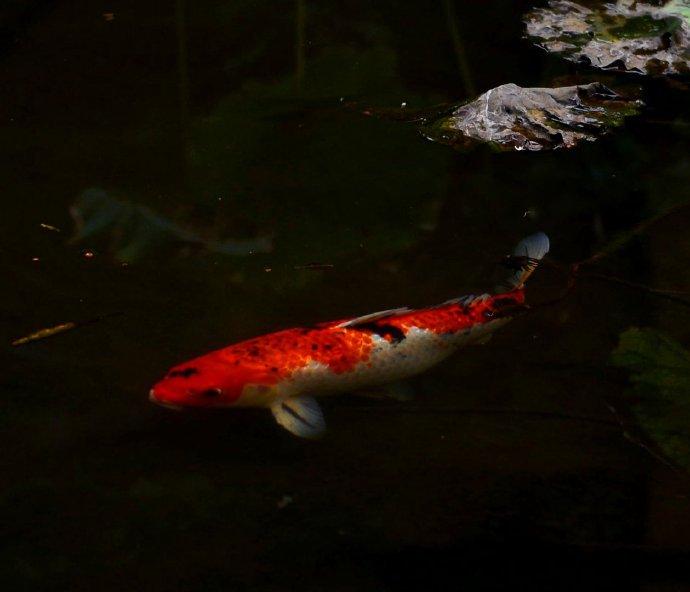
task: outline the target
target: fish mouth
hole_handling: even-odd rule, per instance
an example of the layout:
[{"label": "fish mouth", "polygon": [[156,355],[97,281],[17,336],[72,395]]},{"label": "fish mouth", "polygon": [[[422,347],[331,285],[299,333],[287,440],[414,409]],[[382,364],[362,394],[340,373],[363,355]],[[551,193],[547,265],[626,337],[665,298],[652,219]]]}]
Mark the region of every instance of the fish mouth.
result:
[{"label": "fish mouth", "polygon": [[177,411],[181,411],[183,408],[182,406],[167,402],[161,401],[155,397],[154,391],[152,388],[149,392],[149,400],[154,403],[163,407]]}]

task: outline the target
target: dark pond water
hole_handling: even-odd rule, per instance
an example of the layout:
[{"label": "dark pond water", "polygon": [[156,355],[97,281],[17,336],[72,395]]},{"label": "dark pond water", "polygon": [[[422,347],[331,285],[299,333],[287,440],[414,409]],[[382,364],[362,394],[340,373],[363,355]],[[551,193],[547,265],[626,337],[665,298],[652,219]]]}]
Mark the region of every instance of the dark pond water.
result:
[{"label": "dark pond water", "polygon": [[[679,208],[582,273],[567,297],[512,321],[488,345],[469,348],[412,382],[415,398],[408,403],[345,396],[323,400],[329,431],[320,442],[298,440],[277,426],[267,410],[173,412],[147,402],[148,390],[171,366],[214,349],[264,332],[404,305],[422,306],[467,293],[490,290],[503,272],[497,263],[523,235],[542,229],[552,238],[552,262],[566,264],[589,257],[626,231],[690,197],[690,93],[664,81],[599,76],[549,56],[522,40],[521,16],[532,2],[279,2],[206,0],[183,2],[5,0],[0,7],[0,162],[3,212],[0,251],[4,281],[0,304],[3,317],[0,525],[2,589],[193,590],[685,590],[690,588],[690,501],[684,472],[670,467],[630,413],[626,375],[608,364],[621,332],[632,326],[651,327],[690,345],[689,307],[602,276],[654,288],[682,290],[690,286],[690,209]],[[645,112],[602,140],[567,152],[498,154],[482,149],[463,154],[422,139],[409,124],[363,116],[369,106],[422,108],[466,99],[503,83],[546,86],[558,77],[567,82],[596,80],[642,94]],[[556,300],[569,279],[564,269],[544,268],[529,283],[532,303]],[[10,341],[43,327],[92,321],[74,330],[16,348]],[[75,230],[75,215],[92,224]]]}]

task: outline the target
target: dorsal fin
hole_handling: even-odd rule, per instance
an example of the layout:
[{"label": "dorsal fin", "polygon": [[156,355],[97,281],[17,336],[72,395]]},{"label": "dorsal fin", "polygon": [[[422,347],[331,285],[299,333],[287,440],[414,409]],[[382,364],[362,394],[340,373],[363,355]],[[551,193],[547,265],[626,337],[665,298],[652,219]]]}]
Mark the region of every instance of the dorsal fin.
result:
[{"label": "dorsal fin", "polygon": [[350,327],[355,327],[359,325],[377,321],[408,312],[412,312],[413,309],[404,307],[400,308],[392,309],[377,312],[354,318],[340,323],[336,326],[345,328]]},{"label": "dorsal fin", "polygon": [[433,307],[434,308],[440,308],[448,305],[455,304],[460,304],[466,306],[478,302],[483,302],[489,299],[490,295],[486,293],[478,295],[468,295],[447,300]]}]

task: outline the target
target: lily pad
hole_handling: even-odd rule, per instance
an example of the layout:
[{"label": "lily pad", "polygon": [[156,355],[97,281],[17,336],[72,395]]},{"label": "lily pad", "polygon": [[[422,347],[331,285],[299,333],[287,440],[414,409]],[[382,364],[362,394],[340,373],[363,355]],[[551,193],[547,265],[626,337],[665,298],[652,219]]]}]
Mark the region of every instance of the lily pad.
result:
[{"label": "lily pad", "polygon": [[654,329],[633,327],[622,333],[618,347],[612,352],[611,361],[615,366],[626,369],[630,374],[632,410],[634,417],[649,436],[670,459],[690,469],[690,352],[668,336]]},{"label": "lily pad", "polygon": [[615,3],[602,3],[595,8],[564,0],[551,0],[545,8],[534,9],[525,16],[526,36],[547,51],[561,55],[567,59],[603,69],[612,69],[657,76],[662,75],[690,76],[690,0],[673,0],[661,7],[631,0],[620,0]]},{"label": "lily pad", "polygon": [[271,250],[271,241],[264,237],[247,240],[213,240],[202,236],[198,232],[181,226],[154,211],[150,208],[119,199],[101,189],[89,188],[82,192],[70,209],[76,225],[76,231],[70,242],[75,243],[89,241],[90,245],[101,244],[119,260],[131,262],[161,250],[179,249],[185,247],[194,247],[226,255],[247,255],[257,252],[267,252]]},{"label": "lily pad", "polygon": [[623,98],[599,82],[585,85],[556,88],[523,88],[513,84],[506,84],[490,90],[472,102],[461,105],[437,119],[425,120],[419,127],[420,132],[430,140],[460,148],[481,142],[489,143],[498,150],[523,150],[536,151],[573,147],[582,141],[595,141],[614,127],[620,125],[626,116],[636,114],[642,105],[641,101]]}]

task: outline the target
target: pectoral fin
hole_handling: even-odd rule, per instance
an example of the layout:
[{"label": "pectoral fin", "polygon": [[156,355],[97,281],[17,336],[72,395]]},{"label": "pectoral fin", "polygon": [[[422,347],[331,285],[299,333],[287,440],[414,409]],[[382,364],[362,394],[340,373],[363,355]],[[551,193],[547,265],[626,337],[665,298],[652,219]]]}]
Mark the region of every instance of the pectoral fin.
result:
[{"label": "pectoral fin", "polygon": [[326,429],[325,423],[322,412],[314,397],[303,396],[291,398],[277,403],[271,406],[272,413],[277,423],[293,434],[300,437],[313,439],[321,437]]}]

